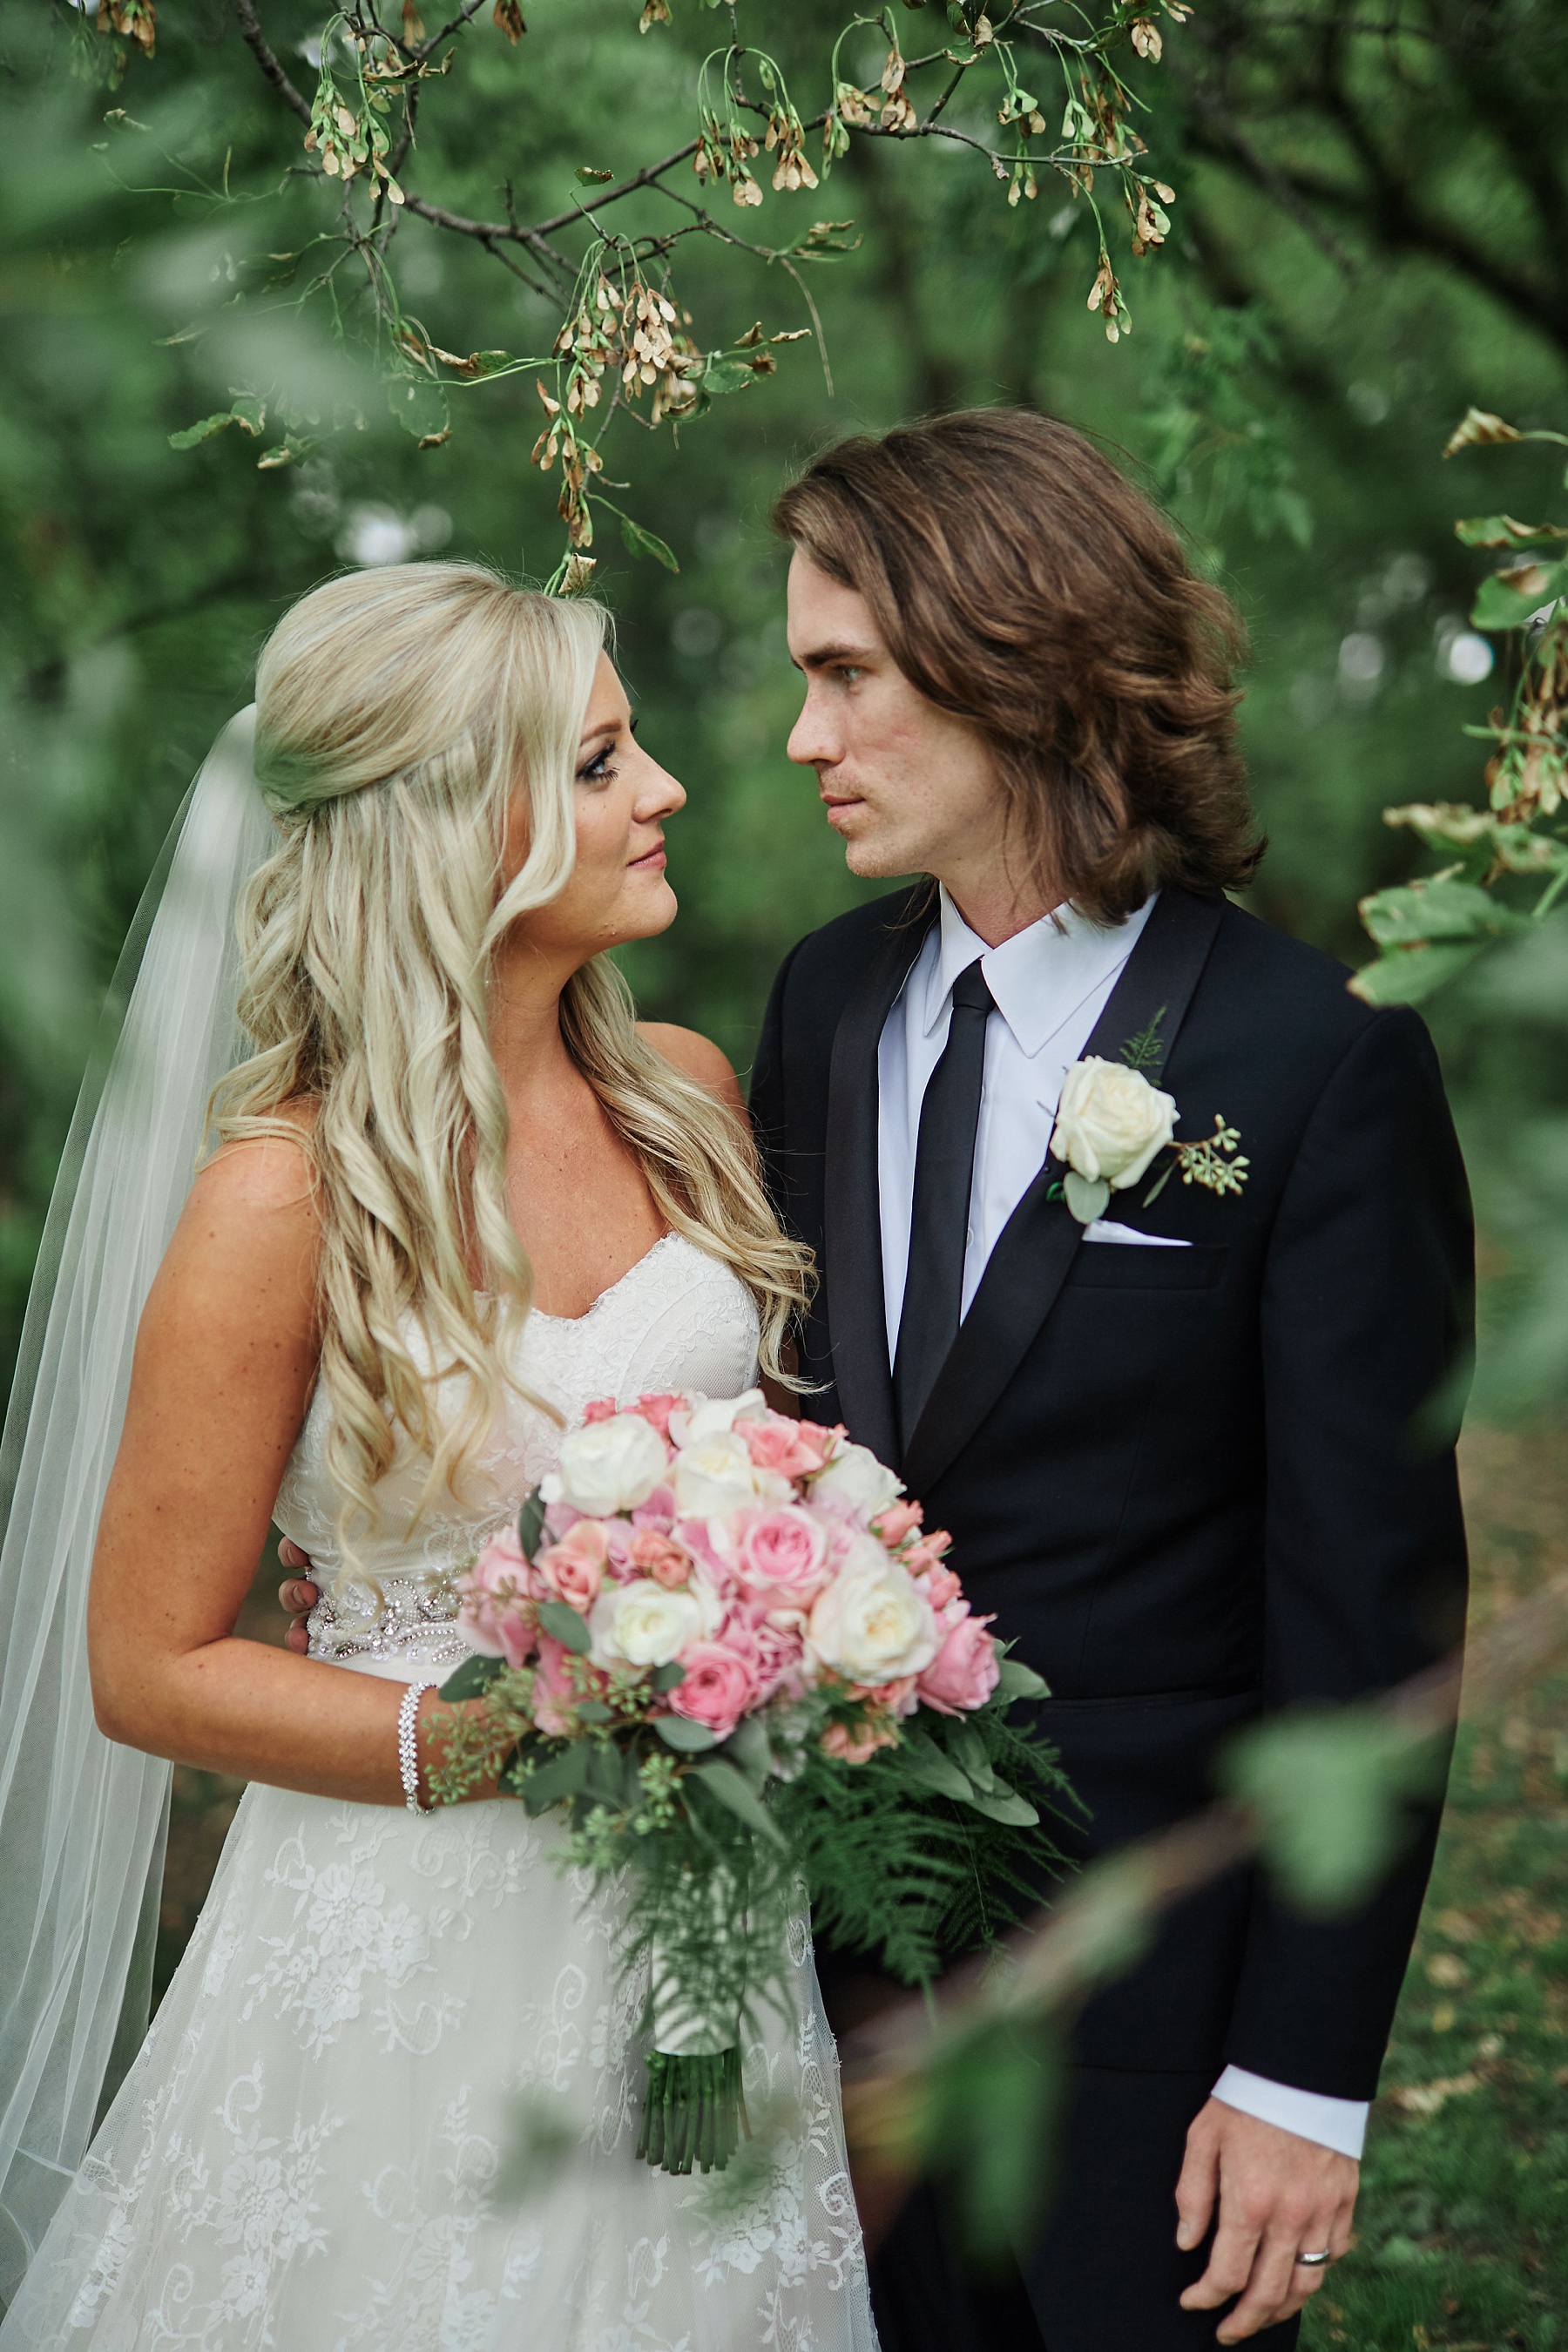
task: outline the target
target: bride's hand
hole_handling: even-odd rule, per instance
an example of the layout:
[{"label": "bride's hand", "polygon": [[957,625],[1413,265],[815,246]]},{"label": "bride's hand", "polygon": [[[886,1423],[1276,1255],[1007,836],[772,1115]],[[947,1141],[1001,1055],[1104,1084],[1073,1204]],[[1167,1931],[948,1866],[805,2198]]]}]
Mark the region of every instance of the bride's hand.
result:
[{"label": "bride's hand", "polygon": [[[320,1597],[319,1589],[311,1580],[288,1576],[279,1587],[279,1606],[290,1613],[290,1623],[285,1637],[285,1646],[300,1654],[308,1654],[309,1644],[308,1617]],[[287,1570],[310,1571],[313,1566],[308,1555],[287,1538],[279,1542],[279,1564]]]}]

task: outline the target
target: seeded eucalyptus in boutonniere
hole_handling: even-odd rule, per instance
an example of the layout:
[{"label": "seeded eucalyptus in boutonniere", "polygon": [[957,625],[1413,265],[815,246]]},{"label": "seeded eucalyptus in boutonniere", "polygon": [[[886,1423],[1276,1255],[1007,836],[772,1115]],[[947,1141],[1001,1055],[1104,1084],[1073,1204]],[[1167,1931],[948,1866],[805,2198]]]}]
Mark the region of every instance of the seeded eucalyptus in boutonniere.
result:
[{"label": "seeded eucalyptus in boutonniere", "polygon": [[1241,1135],[1216,1113],[1215,1133],[1198,1142],[1176,1142],[1173,1132],[1179,1111],[1174,1097],[1157,1087],[1144,1072],[1160,1066],[1163,1057],[1158,1038],[1163,1007],[1142,1032],[1123,1045],[1119,1062],[1090,1056],[1073,1064],[1066,1072],[1050,1146],[1051,1155],[1068,1163],[1060,1189],[1070,1213],[1086,1227],[1103,1214],[1112,1191],[1131,1190],[1146,1174],[1162,1150],[1173,1155],[1143,1199],[1148,1206],[1178,1168],[1185,1183],[1196,1183],[1221,1195],[1242,1191],[1249,1162],[1237,1152]]}]

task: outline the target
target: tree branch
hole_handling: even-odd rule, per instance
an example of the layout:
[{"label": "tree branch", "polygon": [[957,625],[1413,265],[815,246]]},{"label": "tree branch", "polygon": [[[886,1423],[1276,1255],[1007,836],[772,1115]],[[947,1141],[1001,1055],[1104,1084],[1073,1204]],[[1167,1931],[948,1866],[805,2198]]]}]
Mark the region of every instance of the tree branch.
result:
[{"label": "tree branch", "polygon": [[311,120],[311,107],[291,80],[263,35],[252,0],[233,0],[236,14],[244,38],[255,56],[263,73],[293,111],[309,125]]}]

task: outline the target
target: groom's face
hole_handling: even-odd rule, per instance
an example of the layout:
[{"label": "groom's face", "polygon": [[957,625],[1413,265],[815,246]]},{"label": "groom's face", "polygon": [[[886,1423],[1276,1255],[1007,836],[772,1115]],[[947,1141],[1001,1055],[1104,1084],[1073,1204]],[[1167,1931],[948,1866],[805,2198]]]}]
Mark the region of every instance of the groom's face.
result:
[{"label": "groom's face", "polygon": [[918,690],[891,660],[864,596],[829,577],[798,549],[791,563],[788,585],[788,642],[792,658],[806,680],[805,702],[787,744],[788,757],[815,770],[829,823],[844,842],[850,870],[868,878],[926,872],[947,883],[962,902],[965,876],[996,863],[1004,827],[1004,808],[988,749],[972,724],[939,709]]}]

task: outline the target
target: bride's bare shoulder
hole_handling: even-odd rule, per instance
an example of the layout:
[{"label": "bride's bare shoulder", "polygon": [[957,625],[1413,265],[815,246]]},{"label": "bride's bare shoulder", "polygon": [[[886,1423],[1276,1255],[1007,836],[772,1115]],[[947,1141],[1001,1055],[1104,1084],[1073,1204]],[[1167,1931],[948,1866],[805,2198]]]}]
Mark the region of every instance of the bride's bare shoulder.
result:
[{"label": "bride's bare shoulder", "polygon": [[159,1291],[198,1309],[205,1317],[258,1317],[268,1326],[309,1328],[313,1318],[322,1213],[310,1142],[315,1106],[300,1102],[282,1108],[273,1131],[223,1143],[196,1175],[159,1278]]},{"label": "bride's bare shoulder", "polygon": [[645,1043],[683,1074],[721,1099],[727,1106],[744,1117],[744,1106],[734,1069],[721,1049],[700,1033],[672,1024],[639,1022],[638,1032]]},{"label": "bride's bare shoulder", "polygon": [[319,1223],[315,1163],[311,1143],[320,1105],[311,1097],[300,1097],[279,1107],[270,1131],[222,1143],[203,1165],[191,1195],[237,1212],[296,1212],[310,1223]]}]

